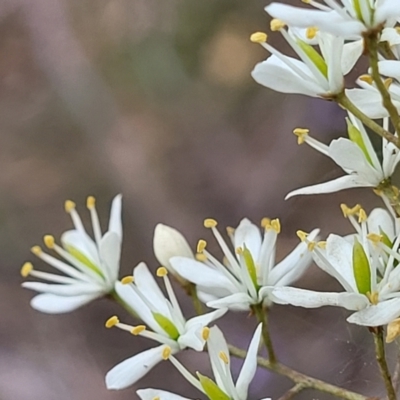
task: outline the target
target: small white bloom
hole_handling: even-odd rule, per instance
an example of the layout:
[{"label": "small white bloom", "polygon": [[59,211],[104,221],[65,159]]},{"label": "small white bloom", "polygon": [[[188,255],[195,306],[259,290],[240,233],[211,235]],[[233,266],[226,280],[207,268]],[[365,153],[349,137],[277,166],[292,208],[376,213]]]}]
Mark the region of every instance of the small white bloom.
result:
[{"label": "small white bloom", "polygon": [[382,161],[380,161],[375,151],[363,124],[349,112],[348,128],[350,139],[342,138],[333,140],[328,146],[309,136],[307,129],[298,129],[294,131],[299,138],[298,143],[306,143],[323,154],[329,157],[348,174],[327,182],[298,189],[291,192],[286,196],[286,199],[298,195],[329,193],[355,187],[376,187],[384,180],[390,178],[393,174],[400,159],[400,150],[393,144],[382,138]]},{"label": "small white bloom", "polygon": [[204,346],[203,330],[209,323],[222,316],[228,310],[222,309],[186,320],[183,315],[168,277],[166,268],[162,267],[157,270],[157,275],[163,278],[168,296],[168,300],[163,294],[147,267],[145,263],[141,263],[134,269],[133,276],[126,277],[120,282],[116,282],[115,289],[119,297],[129,308],[133,310],[146,325],[132,326],[120,323],[117,318],[113,317],[107,321],[106,326],[116,326],[133,334],[143,336],[161,343],[161,345],[145,351],[123,361],[110,370],[106,376],[106,384],[108,389],[123,389],[135,383],[170,353],[174,354],[188,347],[200,352]]},{"label": "small white bloom", "polygon": [[339,1],[335,0],[324,0],[325,4],[312,0],[306,2],[316,9],[306,9],[273,2],[265,8],[266,12],[274,18],[278,18],[290,26],[305,28],[312,26],[318,27],[321,30],[336,35],[341,36],[346,39],[357,39],[361,37],[363,33],[383,27],[392,27],[400,16],[400,4],[398,0],[357,0],[351,1],[343,0]]},{"label": "small white bloom", "polygon": [[[177,359],[172,356],[168,357],[174,365],[191,384],[211,400],[247,400],[248,388],[255,374],[257,367],[257,354],[261,336],[261,324],[259,324],[254,334],[247,352],[246,357],[236,383],[233,380],[230,367],[230,360],[228,347],[225,339],[218,327],[214,326],[209,331],[209,339],[207,340],[208,350],[215,381],[197,372],[197,378],[192,375]],[[161,390],[155,389],[144,389],[136,392],[142,400],[153,400],[156,396],[162,400],[189,400],[175,394]]]},{"label": "small white bloom", "polygon": [[[275,253],[277,236],[280,231],[280,225],[279,220],[264,219],[262,224],[265,230],[263,239],[258,227],[246,219],[242,220],[236,230],[230,229],[228,230],[235,252],[232,252],[217,229],[215,220],[205,220],[205,226],[211,229],[223,252],[226,260],[222,263],[206,250],[206,244],[205,240],[200,240],[198,246],[198,260],[182,257],[173,257],[170,261],[174,268],[181,276],[197,285],[199,298],[210,307],[215,308],[225,307],[236,310],[248,310],[251,306],[262,302],[270,304],[269,292],[273,286],[285,286],[298,279],[311,262],[311,255],[305,243],[301,243],[284,259],[275,265]],[[319,230],[314,230],[310,235],[310,240],[314,240]]]},{"label": "small white bloom", "polygon": [[[330,34],[321,32],[314,32],[307,36],[315,39],[313,41],[305,40],[304,35],[301,31],[295,30],[286,31],[283,27],[279,27],[279,21],[275,23],[286,40],[300,58],[300,60],[287,56],[281,53],[266,42],[267,36],[258,32],[251,37],[253,41],[258,42],[272,54],[268,59],[258,64],[252,72],[252,76],[259,84],[280,92],[302,94],[315,97],[329,98],[341,92],[344,87],[343,75],[350,71],[361,54],[362,49],[348,46],[346,52],[343,38],[334,36]],[[315,42],[319,45],[320,54],[310,44]]]},{"label": "small white bloom", "polygon": [[33,298],[31,302],[32,307],[39,311],[47,313],[63,313],[72,311],[95,299],[111,292],[118,277],[122,238],[121,203],[122,196],[117,194],[112,203],[108,230],[103,236],[95,206],[95,198],[89,197],[87,201],[87,206],[91,214],[94,240],[88,235],[75,208],[75,204],[71,201],[65,202],[65,209],[71,216],[75,229],[64,232],[61,238],[62,247],[56,244],[53,236],[47,235],[43,238],[46,246],[66,261],[62,260],[44,252],[39,246],[33,246],[32,251],[36,256],[61,272],[66,276],[34,270],[31,263],[25,263],[21,271],[24,277],[30,276],[45,280],[52,283],[34,282],[23,282],[23,287],[37,291],[41,293]]},{"label": "small white bloom", "polygon": [[[356,311],[347,320],[348,322],[370,327],[384,325],[389,323],[400,315],[400,269],[395,267],[400,260],[399,248],[400,244],[400,236],[394,236],[398,231],[398,221],[394,224],[386,210],[376,209],[367,220],[366,215],[359,205],[352,209],[344,208],[345,214],[350,217],[353,224],[357,230],[357,234],[350,237],[344,238],[333,234],[329,235],[325,245],[316,245],[313,251],[314,260],[320,268],[335,278],[343,287],[346,291],[337,293],[326,293],[288,287],[274,289],[271,294],[276,303],[312,308],[330,305],[343,307],[349,310]],[[358,215],[360,223],[355,222],[354,214]]]}]

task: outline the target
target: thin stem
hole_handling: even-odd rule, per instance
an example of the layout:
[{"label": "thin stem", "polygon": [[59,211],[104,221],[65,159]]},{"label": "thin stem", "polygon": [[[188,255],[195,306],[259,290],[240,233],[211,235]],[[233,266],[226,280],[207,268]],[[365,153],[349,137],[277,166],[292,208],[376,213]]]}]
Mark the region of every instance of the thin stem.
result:
[{"label": "thin stem", "polygon": [[377,193],[381,195],[386,197],[397,216],[400,216],[400,191],[396,186],[392,185],[390,179],[389,179],[382,181],[380,184],[376,189]]},{"label": "thin stem", "polygon": [[335,97],[335,100],[344,108],[350,112],[360,120],[363,124],[369,128],[378,135],[399,147],[398,138],[394,135],[387,131],[381,126],[371,119],[366,115],[357,107],[350,100],[345,94],[346,93],[342,92]]},{"label": "thin stem", "polygon": [[371,75],[382,98],[382,103],[389,115],[392,123],[396,131],[399,132],[400,126],[400,118],[396,108],[392,102],[390,94],[381,77],[379,72],[378,59],[378,37],[376,33],[373,33],[365,38],[365,44],[368,50],[369,57],[370,61],[371,71],[372,71]]},{"label": "thin stem", "polygon": [[305,387],[303,383],[297,383],[282,396],[277,400],[288,400],[292,399],[295,395],[301,392]]},{"label": "thin stem", "polygon": [[383,329],[380,325],[380,327],[372,328],[371,331],[373,335],[374,339],[376,358],[379,367],[385,386],[389,400],[396,400],[396,394],[393,386],[389,369],[386,360],[385,354],[385,350],[383,336]]},{"label": "thin stem", "polygon": [[[358,393],[347,390],[301,373],[296,371],[277,362],[273,363],[266,359],[258,356],[257,361],[259,366],[267,369],[279,374],[287,377],[297,384],[302,385],[304,389],[312,389],[331,394],[337,397],[348,400],[367,400],[369,398]],[[232,345],[228,345],[230,354],[239,358],[245,358],[247,353],[247,352]]]},{"label": "thin stem", "polygon": [[397,354],[397,356],[395,368],[393,375],[393,380],[392,378],[393,386],[394,388],[396,393],[398,392],[400,381],[400,344],[398,340],[396,340]]},{"label": "thin stem", "polygon": [[197,315],[201,315],[204,314],[203,306],[197,295],[196,285],[192,283],[188,283],[185,287],[185,289],[187,293],[192,299],[193,304],[195,311]]},{"label": "thin stem", "polygon": [[268,307],[263,307],[262,304],[258,304],[251,307],[258,320],[262,325],[262,335],[264,343],[267,349],[270,362],[273,364],[277,362],[277,359],[273,347],[272,342],[269,331],[268,320]]}]

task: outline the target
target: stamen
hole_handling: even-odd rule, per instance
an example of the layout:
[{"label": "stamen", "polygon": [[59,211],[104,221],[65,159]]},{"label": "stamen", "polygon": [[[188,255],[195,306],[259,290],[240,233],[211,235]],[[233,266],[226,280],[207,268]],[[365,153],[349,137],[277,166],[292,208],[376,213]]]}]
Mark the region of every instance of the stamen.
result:
[{"label": "stamen", "polygon": [[342,203],[340,206],[343,214],[345,218],[358,214],[362,208],[360,204],[356,204],[353,208],[349,208],[346,204]]},{"label": "stamen", "polygon": [[384,84],[387,90],[388,88],[389,90],[390,85],[393,83],[393,79],[391,78],[387,78],[384,80]]},{"label": "stamen", "polygon": [[220,359],[226,364],[230,363],[229,362],[229,361],[228,357],[226,353],[222,351],[220,351],[219,354],[218,353]]},{"label": "stamen", "polygon": [[268,36],[266,33],[260,32],[255,32],[257,33],[253,33],[250,38],[250,41],[254,43],[263,43],[267,41]]},{"label": "stamen", "polygon": [[359,80],[360,80],[369,84],[370,85],[374,84],[373,83],[373,79],[372,76],[366,74],[359,76]]},{"label": "stamen", "polygon": [[33,266],[32,263],[28,262],[25,262],[20,271],[21,275],[25,278],[28,277],[33,270]]},{"label": "stamen", "polygon": [[37,256],[40,256],[38,255],[42,254],[42,250],[40,246],[34,246],[31,248],[31,252]]},{"label": "stamen", "polygon": [[374,233],[369,233],[367,236],[367,238],[375,244],[381,243],[383,239],[383,235],[381,235]]},{"label": "stamen", "polygon": [[287,25],[281,20],[273,18],[270,23],[270,27],[271,31],[278,31],[284,28]]},{"label": "stamen", "polygon": [[317,243],[317,247],[321,248],[322,249],[326,249],[327,242],[325,241],[320,241]]},{"label": "stamen", "polygon": [[298,138],[297,142],[299,145],[304,143],[306,140],[307,135],[308,137],[309,129],[303,128],[297,128],[293,130],[293,132]]},{"label": "stamen", "polygon": [[53,249],[55,244],[55,240],[53,236],[51,235],[45,235],[43,239],[44,243],[48,249]]},{"label": "stamen", "polygon": [[87,198],[86,205],[89,210],[95,208],[95,203],[96,201],[94,197],[92,196],[88,196]]},{"label": "stamen", "polygon": [[167,275],[168,274],[168,270],[164,267],[159,267],[156,272],[156,275],[159,277],[163,277]]},{"label": "stamen", "polygon": [[261,227],[265,229],[268,229],[266,228],[270,227],[271,223],[271,219],[270,219],[266,217],[264,217],[263,219],[262,217],[261,223]]},{"label": "stamen", "polygon": [[160,396],[157,396],[152,399],[153,400],[160,400]]},{"label": "stamen", "polygon": [[226,229],[228,236],[232,236],[235,232],[235,229],[232,227],[226,227]]},{"label": "stamen", "polygon": [[307,246],[308,250],[311,252],[313,251],[317,243],[313,241],[312,241],[308,243]]},{"label": "stamen", "polygon": [[162,357],[164,360],[168,360],[171,354],[171,347],[167,346],[166,345],[163,349],[162,353]]},{"label": "stamen", "polygon": [[279,219],[275,219],[271,221],[271,228],[277,232],[275,233],[278,233],[279,234],[281,230],[281,227]]},{"label": "stamen", "polygon": [[204,240],[202,239],[198,241],[197,248],[197,253],[202,253],[206,247],[207,246],[207,242]]},{"label": "stamen", "polygon": [[369,300],[372,305],[377,305],[379,302],[379,293],[377,292],[369,292],[365,295],[367,296]]},{"label": "stamen", "polygon": [[204,227],[209,228],[213,228],[217,226],[217,221],[215,219],[209,218],[204,220]]},{"label": "stamen", "polygon": [[400,334],[400,318],[397,318],[388,324],[387,327],[386,343],[390,343],[394,341]]},{"label": "stamen", "polygon": [[235,254],[242,255],[243,253],[243,248],[242,247],[238,247],[239,248],[236,248],[235,252],[237,253]]},{"label": "stamen", "polygon": [[134,282],[134,278],[131,274],[130,276],[126,276],[121,279],[121,283],[124,284],[124,285],[129,284]]},{"label": "stamen", "polygon": [[65,201],[65,206],[64,204],[65,210],[68,214],[69,213],[74,209],[75,209],[76,205],[73,201],[69,200]]},{"label": "stamen", "polygon": [[302,2],[306,4],[310,4],[311,2],[311,0],[301,0]]},{"label": "stamen", "polygon": [[111,328],[118,324],[120,322],[118,317],[117,316],[113,316],[111,317],[106,321],[105,326],[107,328]]},{"label": "stamen", "polygon": [[210,328],[206,327],[204,327],[202,331],[202,336],[203,340],[207,341],[209,337],[210,332]]},{"label": "stamen", "polygon": [[200,261],[201,262],[205,262],[207,260],[207,256],[203,253],[197,253],[195,256],[196,260]]},{"label": "stamen", "polygon": [[306,241],[307,237],[309,234],[301,230],[298,230],[296,233],[299,238],[302,242]]},{"label": "stamen", "polygon": [[146,330],[146,326],[144,325],[139,325],[137,326],[132,328],[131,330],[131,334],[135,335],[136,336],[140,334],[141,333]]},{"label": "stamen", "polygon": [[314,39],[316,35],[319,30],[318,27],[310,27],[306,29],[306,38],[312,40],[310,39]]},{"label": "stamen", "polygon": [[400,33],[400,27],[398,26],[396,27],[395,28],[396,31],[399,35]]},{"label": "stamen", "polygon": [[358,217],[358,221],[359,223],[366,222],[367,220],[367,215],[364,209],[360,208]]}]

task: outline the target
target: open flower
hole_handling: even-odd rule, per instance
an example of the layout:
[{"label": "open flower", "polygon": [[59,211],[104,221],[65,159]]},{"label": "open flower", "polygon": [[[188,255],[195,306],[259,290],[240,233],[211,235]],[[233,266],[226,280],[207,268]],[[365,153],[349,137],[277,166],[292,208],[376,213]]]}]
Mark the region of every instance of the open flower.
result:
[{"label": "open flower", "polygon": [[[259,324],[254,334],[247,352],[246,358],[235,384],[231,375],[229,351],[225,338],[219,328],[215,326],[209,329],[209,337],[207,341],[209,355],[215,381],[197,372],[197,378],[192,375],[176,358],[170,355],[169,359],[188,381],[197,389],[205,395],[211,400],[247,400],[248,388],[255,374],[257,367],[257,354],[261,336],[261,324]],[[162,400],[184,400],[185,398],[166,391],[155,389],[143,389],[136,392],[142,400],[153,400],[156,396]]]},{"label": "open flower", "polygon": [[25,263],[20,273],[25,277],[30,276],[45,280],[52,283],[34,282],[23,282],[23,287],[37,291],[41,293],[33,298],[31,302],[32,307],[40,311],[48,313],[63,313],[71,311],[95,299],[111,292],[118,277],[122,238],[121,205],[121,195],[117,195],[112,202],[109,224],[107,232],[102,234],[98,216],[95,207],[95,200],[92,196],[87,198],[87,206],[91,214],[94,236],[94,240],[87,234],[73,202],[68,200],[65,204],[65,208],[72,218],[74,229],[64,232],[61,238],[61,246],[57,245],[53,236],[47,234],[44,238],[45,245],[65,261],[46,253],[38,246],[33,246],[32,251],[36,256],[64,274],[60,275],[35,270],[30,262]]},{"label": "open flower", "polygon": [[334,139],[328,146],[309,136],[307,129],[295,129],[294,133],[299,137],[298,144],[306,143],[323,154],[329,157],[346,172],[346,175],[327,182],[298,189],[291,192],[286,196],[286,199],[298,195],[329,193],[338,191],[354,187],[377,187],[383,181],[391,177],[396,167],[400,160],[400,153],[398,148],[392,143],[383,138],[382,141],[382,161],[380,161],[376,153],[365,129],[363,125],[359,120],[349,113],[348,126],[349,139],[345,138]]},{"label": "open flower", "polygon": [[[279,220],[263,219],[262,224],[264,231],[263,239],[259,228],[247,219],[242,220],[236,230],[229,228],[228,233],[231,239],[235,252],[232,252],[217,229],[217,222],[212,219],[206,219],[204,225],[211,229],[227,260],[220,263],[206,248],[206,241],[200,240],[198,244],[198,260],[182,257],[173,257],[170,261],[173,267],[181,276],[197,285],[199,298],[210,307],[215,308],[226,307],[237,310],[248,310],[250,306],[261,303],[270,304],[269,292],[273,286],[285,286],[298,279],[311,262],[311,255],[305,243],[300,244],[284,259],[275,265],[275,253],[277,237],[280,231],[280,225]],[[318,230],[314,230],[310,235],[311,240],[316,237]]]},{"label": "open flower", "polygon": [[[343,307],[349,310],[356,311],[347,320],[348,322],[371,327],[388,324],[400,315],[400,269],[396,267],[400,260],[399,248],[400,244],[400,238],[397,225],[390,221],[391,217],[386,211],[379,209],[373,212],[368,219],[363,209],[358,205],[351,209],[344,206],[343,211],[351,220],[357,229],[357,234],[346,238],[331,234],[326,241],[315,246],[313,252],[314,260],[320,268],[335,278],[341,284],[345,291],[337,293],[318,292],[290,287],[276,288],[272,291],[271,295],[276,303],[312,308],[330,305]],[[300,233],[304,241],[308,241],[307,237]],[[359,223],[355,221],[354,215],[358,216]]]},{"label": "open flower", "polygon": [[400,3],[396,0],[361,0],[347,1],[325,0],[323,4],[313,1],[306,2],[317,9],[307,9],[274,2],[268,5],[265,9],[268,14],[283,21],[290,26],[305,28],[312,26],[317,27],[321,30],[348,39],[356,39],[361,38],[362,34],[370,30],[382,29],[385,26],[392,27],[400,16]]},{"label": "open flower", "polygon": [[186,320],[183,315],[167,275],[167,269],[161,266],[157,271],[157,275],[163,278],[168,296],[168,300],[163,294],[147,267],[145,263],[141,263],[134,269],[133,276],[126,277],[115,285],[116,292],[119,297],[146,325],[133,326],[120,323],[117,317],[111,317],[106,323],[107,328],[114,326],[128,331],[134,335],[139,335],[156,341],[161,345],[142,352],[121,362],[109,371],[106,376],[106,384],[108,389],[123,389],[133,384],[145,375],[153,367],[170,353],[174,354],[188,347],[198,351],[203,349],[205,341],[203,334],[204,329],[209,323],[222,316],[228,310],[222,309]]}]

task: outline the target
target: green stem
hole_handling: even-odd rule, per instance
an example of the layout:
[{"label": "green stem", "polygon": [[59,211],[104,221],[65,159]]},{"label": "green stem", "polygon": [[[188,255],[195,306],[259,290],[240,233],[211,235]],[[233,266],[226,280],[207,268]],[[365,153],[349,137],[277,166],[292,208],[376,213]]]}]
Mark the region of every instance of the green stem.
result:
[{"label": "green stem", "polygon": [[372,71],[371,75],[382,98],[382,103],[389,115],[394,128],[398,133],[400,129],[400,118],[396,108],[392,102],[390,94],[381,77],[379,72],[378,61],[378,45],[379,41],[377,33],[373,33],[365,38],[365,45],[368,51],[370,62],[371,71]]},{"label": "green stem", "polygon": [[264,343],[267,349],[270,363],[273,364],[277,362],[277,359],[273,347],[272,342],[269,331],[268,320],[268,307],[263,307],[263,304],[258,304],[251,307],[258,320],[262,325],[262,335]]},{"label": "green stem", "polygon": [[[331,394],[337,397],[348,400],[368,400],[369,398],[358,393],[347,390],[301,373],[296,371],[277,362],[273,363],[266,359],[258,356],[257,361],[259,366],[265,368],[290,379],[298,385],[302,387],[302,389],[312,389]],[[247,352],[232,345],[228,345],[230,354],[239,358],[245,359]]]},{"label": "green stem", "polygon": [[194,308],[197,315],[201,315],[204,314],[203,306],[197,295],[196,285],[192,283],[188,283],[185,287],[185,289],[187,293],[192,299]]},{"label": "green stem", "polygon": [[397,398],[392,382],[390,372],[386,360],[385,354],[385,350],[383,336],[383,328],[381,325],[380,327],[372,328],[371,329],[374,339],[376,358],[382,376],[388,396],[388,400],[396,400]]},{"label": "green stem", "polygon": [[345,94],[343,91],[334,98],[340,105],[351,113],[359,119],[363,124],[369,128],[378,135],[399,147],[400,145],[398,141],[399,139],[394,135],[387,131],[382,127],[362,112],[359,108],[355,106]]}]

